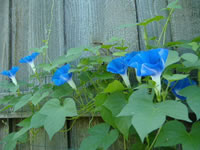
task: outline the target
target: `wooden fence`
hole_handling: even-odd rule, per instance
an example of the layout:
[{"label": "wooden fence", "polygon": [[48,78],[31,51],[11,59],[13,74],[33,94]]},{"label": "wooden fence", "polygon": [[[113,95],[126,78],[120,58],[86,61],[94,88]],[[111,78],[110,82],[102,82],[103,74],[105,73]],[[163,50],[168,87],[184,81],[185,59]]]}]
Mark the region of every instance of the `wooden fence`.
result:
[{"label": "wooden fence", "polygon": [[[166,7],[169,2],[168,0],[55,0],[53,11],[51,15],[52,0],[0,0],[0,23],[1,27],[0,32],[0,71],[8,69],[14,65],[20,66],[23,71],[17,74],[17,78],[27,81],[31,71],[26,65],[21,65],[18,61],[20,58],[29,54],[28,49],[33,48],[40,47],[43,45],[42,40],[47,39],[48,27],[53,13],[53,19],[52,30],[49,43],[49,55],[52,60],[61,55],[66,54],[69,48],[82,46],[93,45],[96,43],[101,43],[114,36],[123,38],[130,44],[129,51],[144,49],[143,32],[142,28],[138,27],[126,28],[118,28],[122,25],[135,23],[158,15],[168,16],[168,12],[161,9]],[[54,136],[53,140],[49,141],[47,134],[41,130],[37,136],[26,144],[21,144],[17,146],[17,150],[78,150],[81,141],[87,134],[87,130],[89,119],[89,117],[85,117],[78,120],[71,131],[67,133],[60,132]],[[190,40],[200,34],[200,0],[180,0],[183,9],[177,10],[174,14],[169,26],[167,33],[167,41],[184,40]],[[24,109],[17,113],[5,112],[0,113],[0,141],[7,133],[17,130],[16,123],[29,114],[28,110]],[[161,31],[161,28],[164,22],[159,23],[153,23],[148,26],[148,33],[151,37],[158,36]],[[120,140],[109,150],[123,150],[123,145]],[[100,122],[100,118],[95,118],[94,124]],[[66,128],[72,123],[68,120],[66,123]],[[6,93],[6,91],[1,90],[1,95]],[[1,76],[0,75],[0,80],[7,79]],[[0,144],[0,150],[2,149],[2,144]]]}]

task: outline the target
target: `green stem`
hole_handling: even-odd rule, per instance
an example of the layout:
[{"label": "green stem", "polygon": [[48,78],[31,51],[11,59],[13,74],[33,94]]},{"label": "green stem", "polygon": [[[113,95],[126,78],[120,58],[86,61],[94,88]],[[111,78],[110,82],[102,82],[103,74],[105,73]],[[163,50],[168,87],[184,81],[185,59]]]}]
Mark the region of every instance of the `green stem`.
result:
[{"label": "green stem", "polygon": [[200,86],[200,70],[198,70],[198,86]]},{"label": "green stem", "polygon": [[150,47],[149,46],[149,42],[147,29],[145,25],[144,28],[144,36],[145,46],[148,50]]},{"label": "green stem", "polygon": [[151,145],[148,150],[151,150],[153,147],[158,137],[158,135],[159,135],[162,128],[162,125],[157,132],[157,133]]},{"label": "green stem", "polygon": [[174,11],[174,9],[173,7],[170,11],[169,15],[165,24],[161,33],[159,37],[159,39],[157,43],[158,46],[160,46],[160,43],[163,36],[163,47],[165,44],[166,38],[166,34],[168,23],[170,22],[172,15]]},{"label": "green stem", "polygon": [[127,150],[126,141],[125,137],[123,135],[123,139],[124,145],[123,143],[124,147],[124,150]]}]

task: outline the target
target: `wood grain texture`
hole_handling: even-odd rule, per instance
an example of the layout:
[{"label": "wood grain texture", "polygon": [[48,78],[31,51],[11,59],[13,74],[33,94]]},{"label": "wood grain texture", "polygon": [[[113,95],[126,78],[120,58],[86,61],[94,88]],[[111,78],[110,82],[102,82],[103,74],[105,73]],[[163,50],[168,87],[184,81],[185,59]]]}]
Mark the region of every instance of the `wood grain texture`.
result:
[{"label": "wood grain texture", "polygon": [[[0,119],[0,141],[7,135],[8,135],[9,129],[8,123],[6,119]],[[0,142],[0,146],[0,150],[3,150],[3,143]]]},{"label": "wood grain texture", "polygon": [[[35,130],[36,135],[35,133],[33,136],[32,132],[29,132],[29,140],[25,143],[17,144],[16,150],[68,150],[68,141],[67,139],[68,137],[66,132],[59,132],[55,134],[51,141],[49,139],[48,135],[44,129],[43,128],[39,128],[41,129]],[[17,125],[19,122],[23,120],[24,119],[12,119],[13,126],[12,130],[14,131],[18,131],[20,129]],[[62,129],[66,129],[66,124],[65,127]]]},{"label": "wood grain texture", "polygon": [[51,141],[50,141],[46,132],[44,129],[40,129],[36,136],[33,138],[32,139],[31,143],[30,141],[30,146],[31,150],[58,150],[56,149],[61,150],[68,150],[68,140],[67,140],[68,138],[67,133],[63,132],[59,132],[55,134]]},{"label": "wood grain texture", "polygon": [[[21,67],[21,71],[18,74],[18,79],[28,81],[28,76],[33,73],[30,68],[27,64],[19,64],[19,60],[23,57],[28,55],[32,53],[27,49],[33,48],[37,48],[43,46],[42,40],[47,40],[48,30],[51,18],[51,11],[53,0],[46,1],[44,0],[17,0],[12,2],[12,56],[12,65],[18,65]],[[60,1],[55,1],[53,11],[53,24],[51,30],[52,30],[49,43],[49,47],[48,51],[50,59],[54,59],[59,56],[65,53],[64,47],[63,18],[63,0],[58,0]],[[37,58],[37,63],[40,63],[42,59]]]},{"label": "wood grain texture", "polygon": [[[58,1],[54,0],[44,1],[46,0],[17,0],[12,2],[12,10],[11,14],[12,18],[12,33],[11,37],[12,41],[12,65],[16,65],[20,66],[20,70],[17,75],[17,80],[22,80],[26,82],[35,82],[33,81],[29,81],[29,76],[33,74],[32,70],[28,64],[19,64],[19,60],[23,57],[28,55],[32,53],[29,49],[34,48],[38,48],[44,45],[41,40],[46,40],[48,37],[48,31],[51,21],[52,16],[53,18],[53,22],[51,29],[51,33],[49,43],[48,56],[53,60],[59,56],[63,55],[65,53],[64,44],[64,35],[63,30],[64,32],[63,7],[63,1],[61,0]],[[36,65],[43,61],[41,54],[36,60]],[[22,113],[26,111],[30,111],[28,107],[24,107],[26,108],[21,109]],[[54,5],[52,13],[53,17],[51,14],[52,5]],[[21,89],[25,91],[28,88]],[[46,81],[49,82],[48,78]]]},{"label": "wood grain texture", "polygon": [[[9,62],[10,64],[9,55],[9,1],[1,0],[0,1],[0,22],[1,26],[0,37],[0,72],[2,72],[4,70],[8,70],[9,68]],[[0,76],[0,82],[8,78],[1,75]],[[0,89],[0,92],[2,92],[5,90]]]},{"label": "wood grain texture", "polygon": [[[167,4],[167,0],[136,0],[137,13],[138,21],[138,22],[142,22],[145,19],[154,18],[152,17],[158,16],[162,16],[166,17],[168,16],[168,12],[166,10],[164,11],[160,9],[165,8],[166,8],[168,3]],[[147,26],[148,36],[151,37],[159,37],[159,36],[161,33],[163,27],[165,23],[166,19],[164,19],[159,22],[155,22],[151,23]],[[144,34],[143,27],[139,27],[139,31],[140,43],[141,50],[143,50],[145,49],[144,38]],[[166,36],[166,40],[169,41],[171,41],[171,31],[170,26],[169,24]],[[150,44],[155,44],[154,42],[150,42]]]},{"label": "wood grain texture", "polygon": [[125,39],[131,45],[129,50],[133,50],[138,48],[137,30],[135,28],[119,29],[120,25],[131,23],[136,23],[136,13],[134,0],[83,0],[85,1],[79,0],[70,1],[72,0],[65,0],[65,25],[66,49],[74,47],[93,45],[96,42],[102,43],[107,40],[114,36],[120,37]]},{"label": "wood grain texture", "polygon": [[191,40],[195,37],[200,36],[200,26],[199,28],[200,20],[200,2],[195,0],[181,0],[180,3],[180,4],[182,7],[182,9],[178,10],[176,10],[174,14],[171,22],[172,36],[173,41],[180,40]]},{"label": "wood grain texture", "polygon": [[[88,136],[88,131],[90,120],[92,118],[87,117],[89,118],[81,118],[77,120],[69,134],[70,134],[70,141],[71,145],[70,143],[70,148],[77,150],[80,148],[80,143],[81,145],[82,140]],[[107,150],[123,150],[123,140],[124,139],[120,138]],[[91,123],[90,126],[91,127],[95,125],[103,122],[101,118],[99,117],[95,117]]]}]

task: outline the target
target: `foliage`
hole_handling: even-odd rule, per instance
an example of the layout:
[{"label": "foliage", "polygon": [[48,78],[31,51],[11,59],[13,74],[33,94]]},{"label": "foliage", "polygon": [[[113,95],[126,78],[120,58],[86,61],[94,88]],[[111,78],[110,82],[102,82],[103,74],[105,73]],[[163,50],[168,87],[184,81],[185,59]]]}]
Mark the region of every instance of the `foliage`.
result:
[{"label": "foliage", "polygon": [[[80,150],[106,150],[120,137],[124,137],[124,150],[131,149],[146,150],[150,150],[155,147],[168,148],[174,148],[177,144],[181,144],[184,150],[196,150],[200,149],[199,139],[200,125],[198,121],[194,123],[190,120],[189,115],[191,113],[195,114],[197,121],[200,117],[200,89],[198,85],[200,85],[200,42],[199,37],[189,41],[175,41],[166,43],[165,39],[167,27],[170,20],[175,9],[180,9],[179,0],[170,2],[166,9],[169,13],[169,17],[157,16],[133,25],[123,27],[140,26],[144,29],[144,38],[147,51],[136,50],[133,52],[129,52],[128,47],[123,39],[115,37],[99,46],[93,47],[89,46],[69,49],[67,54],[51,61],[47,55],[49,35],[47,40],[44,40],[44,46],[37,48],[31,49],[32,54],[21,59],[20,63],[28,63],[32,69],[32,73],[30,77],[31,83],[22,83],[17,80],[17,71],[23,71],[16,66],[9,70],[1,73],[11,79],[10,81],[4,81],[0,82],[0,88],[9,91],[9,95],[4,96],[0,100],[0,104],[4,106],[0,111],[1,112],[9,109],[15,112],[24,107],[29,107],[31,111],[31,115],[23,120],[18,124],[19,130],[8,135],[2,141],[4,144],[4,150],[13,150],[17,143],[26,142],[29,132],[31,133],[40,128],[44,128],[48,134],[50,140],[58,132],[63,129],[67,119],[75,121],[80,117],[86,115],[93,115],[100,114],[104,122],[91,127],[92,119],[90,122],[89,135],[82,142],[80,146]],[[158,22],[162,20],[167,20],[159,37],[152,38],[148,36],[146,27],[153,22]],[[180,54],[175,50],[178,48],[188,48],[187,53]],[[34,61],[41,56],[44,58],[39,65],[34,66]],[[52,76],[52,83],[46,83],[46,77]],[[156,45],[150,45],[149,40],[154,40]],[[25,88],[29,89],[26,93],[21,91]],[[76,75],[76,80],[73,79],[73,75]]]}]

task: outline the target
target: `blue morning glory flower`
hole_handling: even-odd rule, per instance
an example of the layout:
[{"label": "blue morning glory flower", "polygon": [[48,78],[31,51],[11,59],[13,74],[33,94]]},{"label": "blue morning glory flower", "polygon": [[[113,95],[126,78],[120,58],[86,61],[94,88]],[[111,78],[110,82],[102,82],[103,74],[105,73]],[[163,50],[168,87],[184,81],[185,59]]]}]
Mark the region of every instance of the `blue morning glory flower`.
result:
[{"label": "blue morning glory flower", "polygon": [[115,59],[114,59],[109,63],[107,67],[107,71],[112,73],[117,74],[123,75],[127,73],[128,66],[126,61],[125,58],[126,57],[120,57]]},{"label": "blue morning glory flower", "polygon": [[140,52],[132,51],[134,52],[127,53],[125,56],[125,60],[127,64],[128,64],[133,57]]},{"label": "blue morning glory flower", "polygon": [[181,100],[186,100],[186,97],[179,95],[179,91],[189,86],[196,85],[198,84],[193,80],[188,79],[190,78],[184,78],[184,79],[176,81],[171,82],[170,85],[171,90],[174,95]]},{"label": "blue morning glory flower", "polygon": [[121,75],[121,76],[123,79],[125,83],[129,88],[130,86],[130,82],[128,78],[127,71],[128,67],[126,59],[126,57],[118,57],[120,58],[113,59],[107,66],[107,71],[112,73]]},{"label": "blue morning glory flower", "polygon": [[168,51],[167,49],[157,48],[159,49],[155,49],[146,51],[141,51],[130,60],[128,66],[132,67],[137,69],[137,75],[140,76],[157,76],[157,75],[162,73],[165,67],[165,63],[167,59],[168,55]]},{"label": "blue morning glory flower", "polygon": [[159,48],[158,49],[154,49],[146,51],[141,51],[132,58],[129,62],[128,66],[135,68],[136,68],[137,72],[137,76],[151,76],[152,78],[156,83],[156,88],[155,90],[157,95],[161,94],[160,93],[161,88],[160,77],[165,67],[165,65],[168,55],[168,51],[167,49]]},{"label": "blue morning glory flower", "polygon": [[34,66],[34,61],[36,58],[36,57],[41,53],[35,52],[30,55],[23,58],[21,58],[19,62],[22,63],[28,63],[31,67],[34,73],[36,72],[35,65]]},{"label": "blue morning glory flower", "polygon": [[2,73],[1,71],[1,74],[10,78],[15,85],[17,85],[17,82],[15,76],[19,69],[19,67],[15,67],[17,66],[13,67],[12,66],[11,70],[6,71],[5,69]]},{"label": "blue morning glory flower", "polygon": [[72,79],[72,73],[69,73],[70,67],[70,66],[71,65],[67,64],[63,66],[58,69],[57,69],[52,78],[52,82],[53,81],[55,85],[59,86],[67,82],[72,88],[76,90],[76,86]]}]

